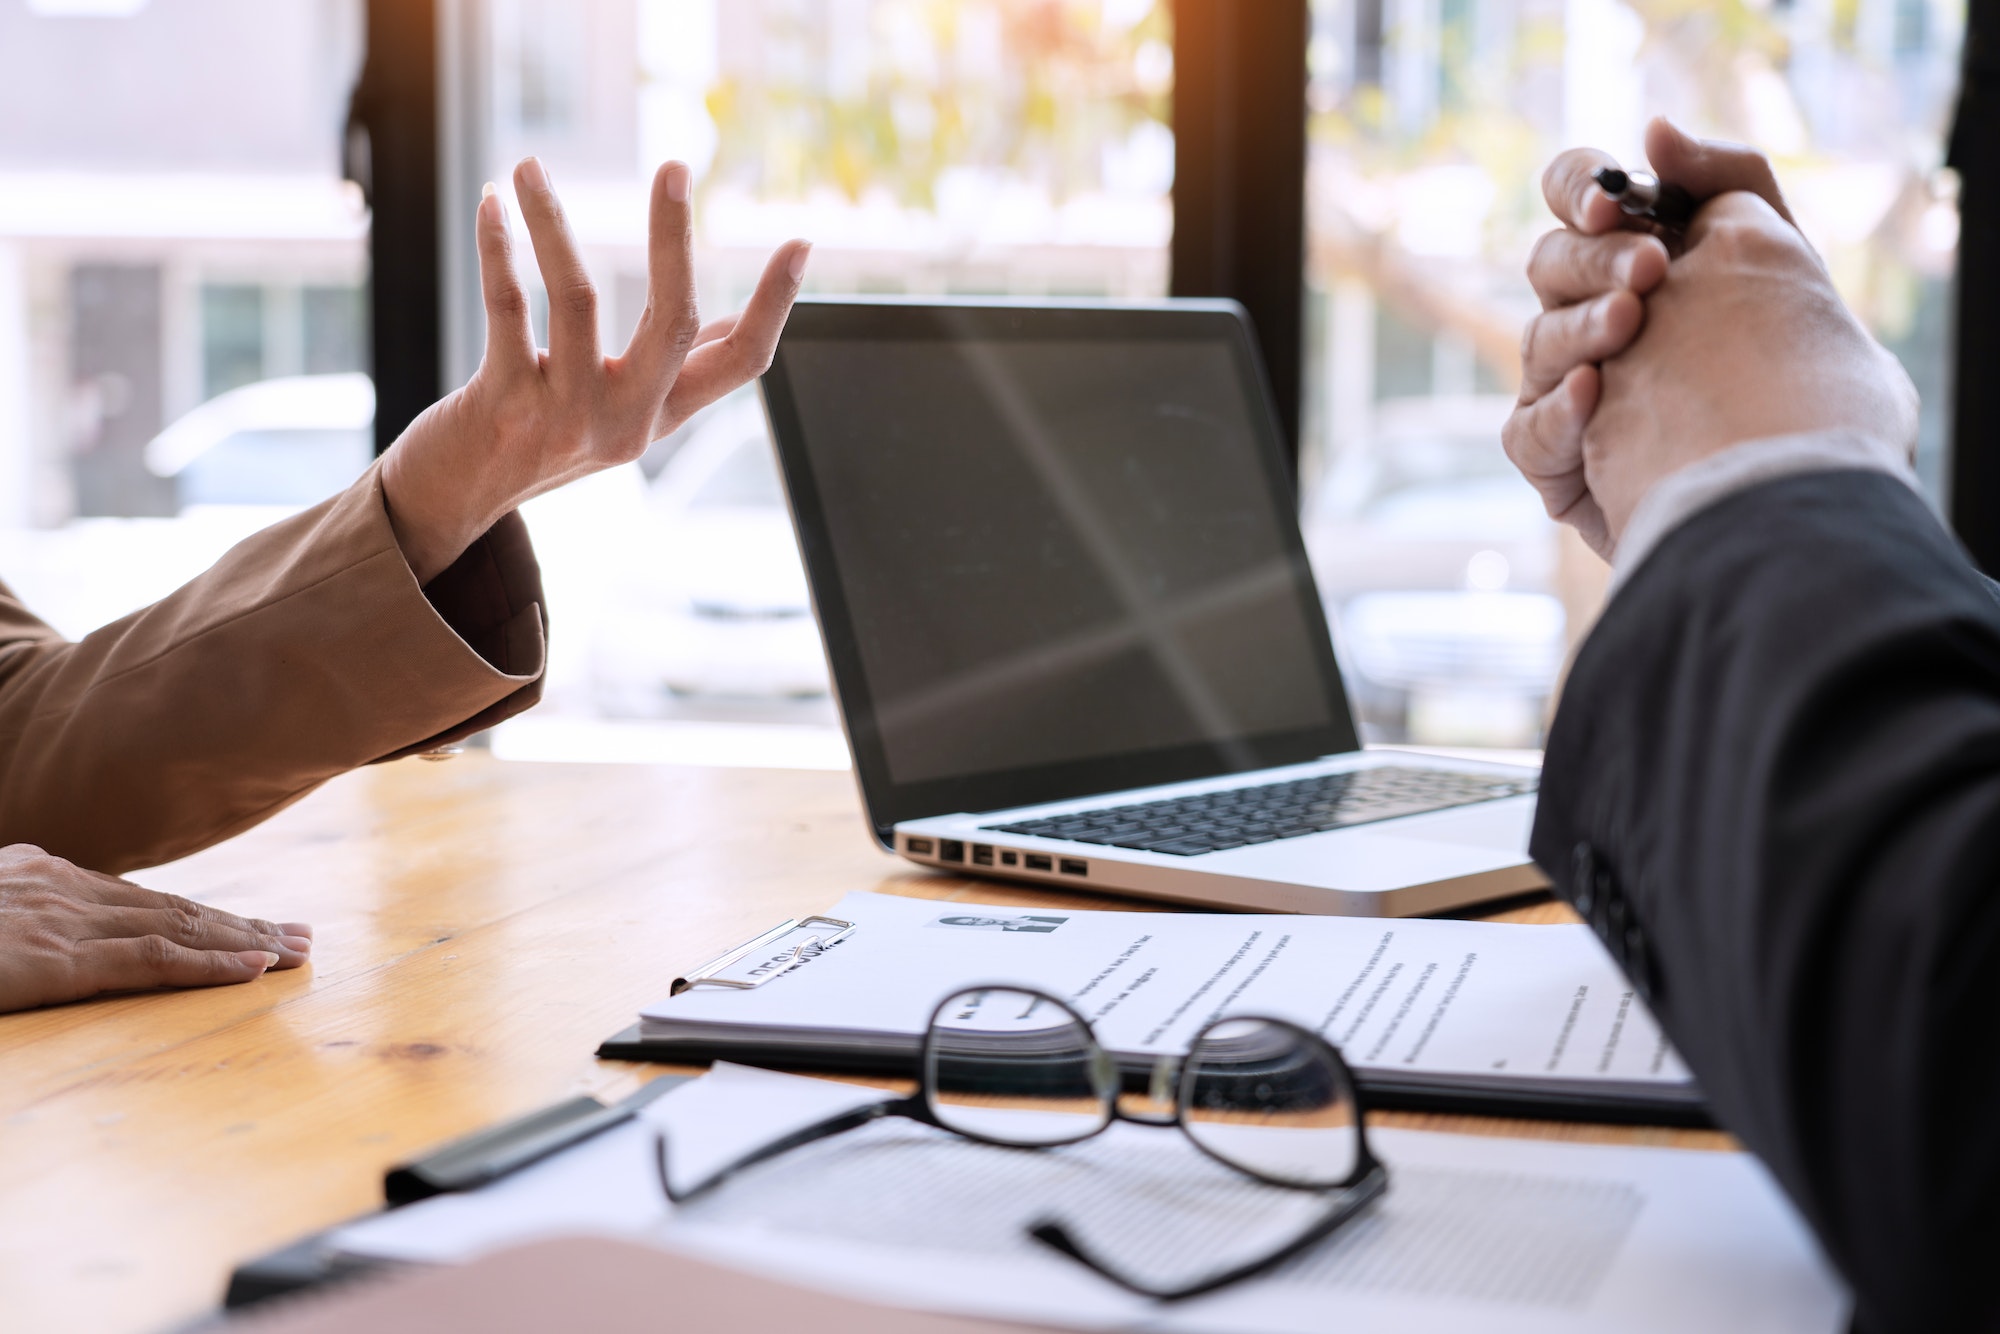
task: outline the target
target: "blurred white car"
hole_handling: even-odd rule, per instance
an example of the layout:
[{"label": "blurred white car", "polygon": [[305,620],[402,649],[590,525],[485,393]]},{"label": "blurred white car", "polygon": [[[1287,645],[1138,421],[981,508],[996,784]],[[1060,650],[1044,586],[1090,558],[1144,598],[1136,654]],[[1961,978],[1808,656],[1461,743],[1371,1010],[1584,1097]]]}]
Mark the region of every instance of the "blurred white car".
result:
[{"label": "blurred white car", "polygon": [[0,572],[25,602],[67,636],[76,637],[157,600],[208,568],[233,545],[266,526],[347,487],[372,462],[373,389],[366,374],[288,377],[259,382],[219,395],[175,421],[149,443],[143,456],[149,472],[175,480],[179,513],[173,517],[84,517],[51,529],[0,529]]},{"label": "blurred white car", "polygon": [[309,506],[347,487],[373,460],[374,391],[368,374],[347,373],[276,378],[253,383],[215,396],[173,423],[147,444],[144,457],[149,472],[175,480],[180,507],[218,505]]},{"label": "blurred white car", "polygon": [[1314,570],[1333,623],[1354,704],[1370,740],[1513,746],[1538,745],[1543,715],[1566,648],[1565,611],[1550,591],[1555,554],[1554,531],[1535,492],[1519,477],[1500,450],[1499,431],[1513,400],[1498,396],[1396,400],[1378,405],[1373,439],[1333,464],[1301,515]]},{"label": "blurred white car", "polygon": [[597,698],[608,711],[643,716],[659,712],[657,695],[816,698],[829,692],[828,673],[763,411],[753,394],[734,396],[698,422],[649,487],[637,558],[621,577],[597,625],[592,656]]}]

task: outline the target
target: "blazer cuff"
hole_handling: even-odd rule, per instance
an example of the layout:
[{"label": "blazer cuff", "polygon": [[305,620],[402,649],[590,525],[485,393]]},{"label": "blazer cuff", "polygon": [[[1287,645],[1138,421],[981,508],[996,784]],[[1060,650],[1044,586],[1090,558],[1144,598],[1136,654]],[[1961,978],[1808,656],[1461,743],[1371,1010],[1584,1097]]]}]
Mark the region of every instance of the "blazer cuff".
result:
[{"label": "blazer cuff", "polygon": [[1715,503],[1761,483],[1804,473],[1839,470],[1877,471],[1895,477],[1915,491],[1920,487],[1905,452],[1877,438],[1857,432],[1833,430],[1766,438],[1739,444],[1668,474],[1645,495],[1628,523],[1616,549],[1607,597],[1614,595],[1669,533]]},{"label": "blazer cuff", "polygon": [[525,523],[518,512],[510,512],[471,545],[454,563],[421,589],[428,606],[462,643],[495,672],[521,682],[510,693],[439,732],[380,757],[380,762],[441,750],[528,709],[540,700],[543,691],[548,625],[540,570]]}]

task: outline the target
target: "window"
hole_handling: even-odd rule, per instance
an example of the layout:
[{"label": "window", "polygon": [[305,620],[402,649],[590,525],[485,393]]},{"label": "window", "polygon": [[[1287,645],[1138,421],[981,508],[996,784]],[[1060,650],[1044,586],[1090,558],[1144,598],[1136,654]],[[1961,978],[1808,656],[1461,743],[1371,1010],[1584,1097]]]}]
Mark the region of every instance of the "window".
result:
[{"label": "window", "polygon": [[[0,573],[31,607],[73,636],[168,593],[249,532],[352,481],[369,461],[365,330],[366,216],[357,191],[340,181],[337,145],[364,38],[356,0],[61,3],[0,4],[0,312]],[[167,451],[154,444],[168,425],[185,420],[214,428]]]},{"label": "window", "polygon": [[[706,314],[740,305],[774,244],[796,235],[815,241],[809,292],[1155,297],[1167,291],[1174,139],[1167,127],[1173,72],[1168,3],[1158,0],[501,0],[449,9],[447,135],[464,157],[447,198],[449,379],[461,380],[478,362],[481,323],[468,220],[486,178],[508,192],[512,163],[532,152],[548,164],[599,284],[606,347],[622,346],[645,301],[644,228],[651,171],[670,156],[691,162],[697,177],[697,278]],[[559,620],[544,705],[499,730],[494,747],[503,756],[769,760],[845,765],[824,665],[759,406],[749,392],[710,411],[640,462],[532,502],[526,511]]]},{"label": "window", "polygon": [[1586,630],[1601,597],[1602,566],[1542,517],[1538,500],[1505,463],[1497,435],[1518,381],[1518,333],[1536,305],[1521,273],[1533,239],[1550,225],[1536,175],[1558,149],[1586,142],[1638,163],[1645,117],[1665,111],[1697,132],[1751,141],[1773,153],[1803,228],[1827,260],[1846,298],[1909,369],[1926,401],[1919,466],[1935,501],[1943,470],[1950,291],[1957,231],[1954,182],[1941,166],[1964,22],[1960,0],[1863,0],[1848,6],[1791,0],[1702,0],[1694,5],[1632,0],[1315,0],[1310,55],[1308,398],[1302,456],[1304,523],[1369,739],[1456,744],[1535,745],[1565,651]]}]

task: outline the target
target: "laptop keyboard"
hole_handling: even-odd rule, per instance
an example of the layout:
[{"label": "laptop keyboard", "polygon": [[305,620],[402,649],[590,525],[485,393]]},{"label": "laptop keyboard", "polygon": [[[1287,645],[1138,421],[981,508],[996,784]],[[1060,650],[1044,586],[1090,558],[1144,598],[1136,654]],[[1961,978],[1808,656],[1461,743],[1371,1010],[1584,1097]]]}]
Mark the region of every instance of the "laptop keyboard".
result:
[{"label": "laptop keyboard", "polygon": [[1500,799],[1535,792],[1536,778],[1516,779],[1432,769],[1381,767],[1330,774],[1312,778],[1053,816],[985,828],[996,831],[1175,855],[1190,856],[1344,828],[1407,815]]}]

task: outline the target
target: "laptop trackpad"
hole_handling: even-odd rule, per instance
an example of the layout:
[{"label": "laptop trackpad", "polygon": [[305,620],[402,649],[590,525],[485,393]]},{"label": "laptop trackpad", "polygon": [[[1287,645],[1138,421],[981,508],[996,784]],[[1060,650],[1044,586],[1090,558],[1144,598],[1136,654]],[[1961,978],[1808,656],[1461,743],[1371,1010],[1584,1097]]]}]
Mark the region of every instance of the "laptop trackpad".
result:
[{"label": "laptop trackpad", "polygon": [[1403,819],[1384,824],[1237,849],[1203,860],[1222,872],[1358,891],[1384,890],[1457,878],[1521,865],[1527,858],[1526,847],[1534,810],[1532,800],[1510,800]]}]

